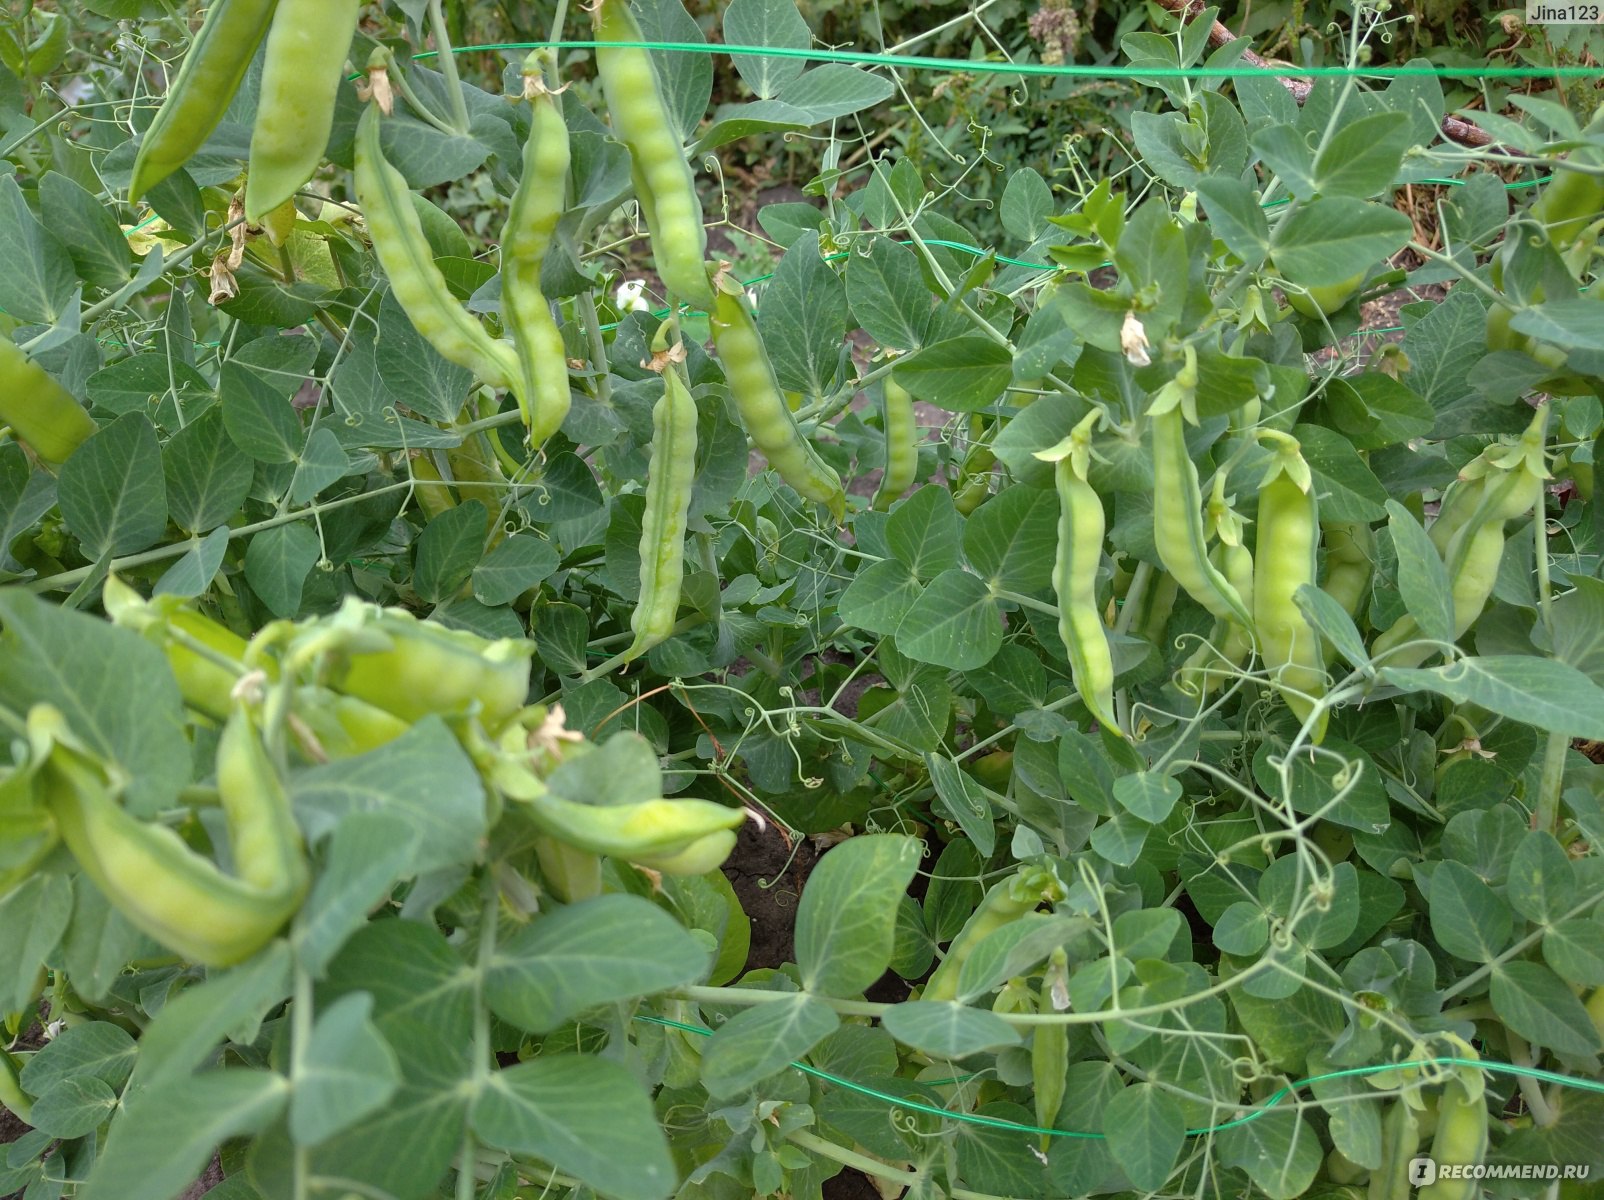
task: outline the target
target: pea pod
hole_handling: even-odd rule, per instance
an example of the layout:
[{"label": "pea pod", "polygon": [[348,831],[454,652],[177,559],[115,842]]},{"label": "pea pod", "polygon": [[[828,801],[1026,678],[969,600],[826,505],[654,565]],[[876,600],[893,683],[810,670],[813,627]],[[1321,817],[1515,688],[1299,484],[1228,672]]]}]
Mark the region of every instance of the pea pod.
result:
[{"label": "pea pod", "polygon": [[616,43],[638,43],[644,40],[626,0],[599,0],[591,10],[597,40],[596,63],[613,128],[630,153],[637,194],[649,229],[657,272],[670,294],[706,308],[714,300],[705,271],[706,234],[693,172],[648,50]]},{"label": "pea pod", "polygon": [[62,463],[86,440],[97,431],[97,424],[55,378],[34,362],[8,337],[0,336],[0,424],[9,425],[17,437],[26,442],[43,461],[52,464]]},{"label": "pea pod", "polygon": [[1369,593],[1372,573],[1372,553],[1373,539],[1370,527],[1362,522],[1334,522],[1322,522],[1321,526],[1325,550],[1325,579],[1321,586],[1351,616],[1356,614]]},{"label": "pea pod", "polygon": [[290,199],[313,177],[330,139],[338,94],[359,18],[362,0],[278,0],[268,34],[256,119],[252,133],[245,201],[246,218],[254,224]]},{"label": "pea pod", "polygon": [[573,903],[601,894],[603,887],[600,856],[588,851],[577,849],[554,837],[542,835],[534,839],[534,847],[542,875],[551,891],[565,903]]},{"label": "pea pod", "polygon": [[31,1123],[32,1101],[22,1089],[20,1083],[21,1067],[8,1052],[0,1047],[0,1109],[8,1111],[25,1124]]},{"label": "pea pod", "polygon": [[1057,447],[1036,453],[1038,458],[1055,462],[1055,480],[1060,509],[1053,583],[1059,606],[1059,634],[1067,649],[1075,688],[1098,725],[1124,736],[1113,714],[1114,670],[1111,647],[1096,602],[1096,578],[1102,555],[1106,521],[1102,500],[1086,479],[1092,427],[1103,418],[1100,410],[1092,410]]},{"label": "pea pod", "polygon": [[912,396],[889,374],[884,380],[882,400],[882,425],[885,442],[886,465],[872,502],[875,511],[884,511],[916,481],[918,463],[918,434]]},{"label": "pea pod", "polygon": [[[174,831],[137,820],[118,804],[106,774],[91,758],[58,739],[40,779],[44,799],[78,865],[130,923],[186,959],[209,966],[224,966],[245,960],[267,943],[298,908],[308,883],[308,869],[284,790],[249,719],[240,711],[226,725],[217,753],[219,791],[237,876],[225,875],[214,863],[191,850]],[[43,721],[62,729],[61,715],[41,706],[30,713],[30,722]]]},{"label": "pea pod", "polygon": [[589,805],[566,799],[542,786],[530,786],[518,798],[531,822],[544,833],[580,850],[636,862],[671,861],[710,837],[734,830],[745,819],[743,811],[704,800],[659,798],[618,805]]},{"label": "pea pod", "polygon": [[473,315],[454,299],[440,269],[436,266],[404,177],[385,159],[380,139],[380,116],[376,105],[370,104],[359,120],[355,150],[355,188],[375,250],[397,300],[418,332],[442,357],[473,372],[481,380],[495,387],[519,389],[521,376],[516,354],[507,346],[492,339]]},{"label": "pea pod", "polygon": [[1171,386],[1183,393],[1162,398],[1165,406],[1151,413],[1154,466],[1154,543],[1165,569],[1187,593],[1216,618],[1235,621],[1249,629],[1254,621],[1241,595],[1209,560],[1203,520],[1202,499],[1197,469],[1187,449],[1184,434],[1184,392],[1191,377],[1184,371]]},{"label": "pea pod", "polygon": [[991,887],[949,946],[947,953],[924,986],[920,1000],[954,1000],[958,998],[959,977],[963,965],[982,941],[998,929],[1034,911],[1043,901],[1061,901],[1066,893],[1056,875],[1049,870],[1022,865],[1015,873]]},{"label": "pea pod", "polygon": [[719,830],[702,837],[677,852],[636,854],[630,858],[636,865],[657,871],[663,875],[678,876],[702,875],[719,868],[729,856],[736,844],[737,836],[733,830]]},{"label": "pea pod", "polygon": [[418,502],[419,508],[427,518],[432,519],[455,507],[456,501],[430,455],[426,452],[419,452],[408,460],[413,482],[413,494]]},{"label": "pea pod", "polygon": [[[1488,1111],[1483,1099],[1483,1088],[1479,1073],[1470,1068],[1461,1068],[1447,1085],[1439,1105],[1437,1126],[1431,1156],[1438,1164],[1477,1165],[1482,1161],[1488,1146]],[[1435,1182],[1419,1190],[1415,1200],[1476,1200],[1481,1194],[1480,1182],[1470,1178],[1438,1178]],[[1468,1057],[1476,1057],[1474,1049],[1462,1044],[1459,1052]]]},{"label": "pea pod", "polygon": [[654,428],[640,544],[640,595],[630,621],[634,639],[627,656],[634,658],[671,636],[678,608],[684,572],[684,550],[690,502],[694,488],[698,414],[695,401],[671,362],[663,372],[664,393],[653,409]]},{"label": "pea pod", "polygon": [[27,77],[40,77],[54,71],[64,60],[69,47],[70,23],[64,13],[44,11],[30,4],[31,16],[42,23],[43,28],[25,44],[8,30],[0,34],[0,60],[16,75]]},{"label": "pea pod", "polygon": [[1382,1162],[1379,1168],[1371,1172],[1367,1200],[1411,1200],[1413,1190],[1409,1167],[1419,1147],[1420,1133],[1418,1118],[1403,1097],[1395,1097],[1389,1104],[1387,1113],[1383,1120],[1382,1147]]},{"label": "pea pod", "polygon": [[[1068,1025],[1061,1023],[1038,1025],[1032,1035],[1031,1051],[1036,1123],[1040,1128],[1053,1129],[1066,1092],[1069,1051]],[[1064,948],[1060,945],[1052,951],[1044,980],[1039,990],[1037,1009],[1039,1013],[1052,1013],[1057,1011],[1052,1002],[1050,979],[1067,980],[1068,958]],[[1043,1135],[1039,1145],[1044,1154],[1049,1150],[1051,1139]]]},{"label": "pea pod", "polygon": [[[1240,667],[1254,650],[1254,640],[1251,632],[1236,620],[1216,620],[1208,641],[1190,655],[1177,674],[1177,684],[1188,695],[1206,697],[1222,685],[1232,668]],[[1251,609],[1253,603],[1254,557],[1241,543],[1233,546],[1221,543],[1210,551],[1210,560]]]},{"label": "pea pod", "polygon": [[359,756],[384,746],[404,735],[412,728],[410,722],[356,697],[334,693],[324,687],[297,688],[294,707],[295,716],[316,741],[324,759],[334,760]]},{"label": "pea pod", "polygon": [[135,201],[190,160],[217,127],[268,30],[278,0],[215,0],[191,43],[179,73],[154,120],[140,142],[130,182],[129,199]]},{"label": "pea pod", "polygon": [[526,93],[530,101],[531,129],[524,149],[522,176],[512,202],[502,240],[502,309],[504,322],[517,348],[522,378],[519,396],[531,444],[539,446],[560,428],[572,404],[563,338],[541,287],[541,269],[563,210],[570,163],[569,132],[556,97],[538,83],[538,56],[532,54],[526,70]]},{"label": "pea pod", "polygon": [[838,475],[820,457],[800,432],[777,381],[752,316],[737,285],[722,272],[711,316],[712,337],[725,369],[728,384],[743,423],[754,444],[782,479],[804,498],[827,505],[837,522],[845,512],[845,493]]},{"label": "pea pod", "polygon": [[[1295,716],[1306,722],[1326,688],[1323,651],[1317,634],[1293,599],[1299,586],[1316,584],[1316,555],[1319,535],[1318,508],[1309,470],[1292,440],[1288,438],[1259,494],[1253,599],[1253,624],[1263,661]],[[1323,711],[1311,735],[1316,744],[1323,738],[1327,716]]]},{"label": "pea pod", "polygon": [[327,683],[338,692],[361,699],[404,720],[415,721],[432,714],[452,717],[476,714],[483,727],[495,734],[527,703],[533,644],[521,639],[489,639],[421,620],[401,609],[382,609],[350,598],[332,622],[352,635],[349,647],[332,655]]}]

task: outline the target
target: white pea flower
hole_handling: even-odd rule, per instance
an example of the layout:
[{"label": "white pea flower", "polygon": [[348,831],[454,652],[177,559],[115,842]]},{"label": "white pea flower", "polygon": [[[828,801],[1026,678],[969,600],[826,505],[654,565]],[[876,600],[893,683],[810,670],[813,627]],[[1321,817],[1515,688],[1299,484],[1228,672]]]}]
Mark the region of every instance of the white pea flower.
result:
[{"label": "white pea flower", "polygon": [[650,306],[644,298],[645,284],[637,279],[620,284],[616,292],[616,304],[619,312],[650,311]]}]

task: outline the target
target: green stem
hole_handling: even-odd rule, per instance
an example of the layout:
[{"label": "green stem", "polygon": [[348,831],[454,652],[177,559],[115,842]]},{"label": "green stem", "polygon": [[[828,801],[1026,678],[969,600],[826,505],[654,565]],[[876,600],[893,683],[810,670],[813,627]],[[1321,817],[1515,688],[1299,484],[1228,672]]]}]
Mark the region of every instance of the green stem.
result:
[{"label": "green stem", "polygon": [[[482,1094],[490,1079],[492,1052],[490,1017],[484,998],[484,991],[495,954],[500,903],[500,895],[493,870],[486,869],[483,880],[483,905],[472,988],[473,1031],[473,1062],[470,1082],[473,1096]],[[475,1156],[474,1134],[465,1124],[462,1154],[457,1177],[457,1200],[473,1200],[477,1184],[472,1168]]]},{"label": "green stem", "polygon": [[446,83],[446,88],[452,111],[452,122],[458,134],[468,135],[470,123],[465,94],[457,68],[440,0],[428,0],[428,11],[437,54],[436,59]]}]

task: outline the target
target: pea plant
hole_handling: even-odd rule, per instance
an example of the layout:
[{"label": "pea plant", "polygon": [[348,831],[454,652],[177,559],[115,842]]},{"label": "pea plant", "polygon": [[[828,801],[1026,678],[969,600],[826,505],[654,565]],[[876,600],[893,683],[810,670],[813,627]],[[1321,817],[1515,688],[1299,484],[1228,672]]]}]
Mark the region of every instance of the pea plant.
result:
[{"label": "pea plant", "polygon": [[[1604,601],[1593,465],[1604,436],[1604,118],[1533,89],[1503,113],[1450,114],[1430,64],[1368,71],[1387,6],[1352,0],[1340,38],[1346,68],[1285,81],[1205,12],[1126,21],[1120,59],[1150,99],[1128,117],[1126,166],[1096,179],[1052,157],[1009,175],[994,214],[966,198],[989,161],[922,160],[874,137],[915,60],[823,51],[793,0],[731,0],[715,14],[736,77],[718,95],[706,31],[677,0],[558,2],[536,44],[456,54],[443,0],[66,1],[21,5],[0,33],[0,237],[8,253],[0,292],[0,1195],[171,1200],[200,1185],[229,1200],[827,1197],[856,1184],[915,1198],[1215,1196],[1570,1200],[1604,1172]],[[767,204],[721,172],[721,153],[757,136],[812,140],[823,171]],[[776,960],[757,962],[743,861],[811,863]],[[466,180],[485,211],[447,213],[433,198]],[[1028,64],[960,65],[1010,89]]]}]

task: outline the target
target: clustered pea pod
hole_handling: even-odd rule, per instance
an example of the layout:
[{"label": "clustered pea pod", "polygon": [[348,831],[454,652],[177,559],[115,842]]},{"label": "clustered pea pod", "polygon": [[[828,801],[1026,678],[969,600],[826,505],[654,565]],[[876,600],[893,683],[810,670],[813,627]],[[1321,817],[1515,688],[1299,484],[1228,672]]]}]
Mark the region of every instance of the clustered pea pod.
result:
[{"label": "clustered pea pod", "polygon": [[0,424],[9,425],[16,436],[28,444],[43,462],[61,464],[98,429],[96,423],[56,379],[28,357],[10,338],[0,336]]},{"label": "clustered pea pod", "polygon": [[1053,583],[1059,606],[1059,633],[1068,653],[1074,684],[1084,704],[1101,726],[1124,736],[1113,714],[1114,669],[1110,644],[1096,601],[1096,580],[1107,523],[1101,498],[1087,480],[1092,429],[1102,418],[1101,410],[1093,409],[1057,447],[1036,453],[1038,458],[1055,462],[1055,479],[1060,509]]},{"label": "clustered pea pod", "polygon": [[918,466],[918,433],[912,396],[891,375],[887,375],[883,385],[882,408],[882,425],[885,441],[886,464],[872,501],[875,511],[887,511],[893,501],[915,483]]},{"label": "clustered pea pod", "polygon": [[130,182],[129,199],[134,201],[188,162],[216,129],[268,30],[278,0],[217,0],[207,9],[206,18],[191,44],[177,78],[140,143]]},{"label": "clustered pea pod", "polygon": [[246,218],[254,223],[289,200],[312,178],[329,142],[343,69],[355,35],[361,7],[361,0],[279,0],[267,38],[258,107],[251,142],[245,201]]},{"label": "clustered pea pod", "polygon": [[722,269],[716,277],[717,295],[711,313],[711,331],[741,420],[759,451],[783,480],[805,498],[826,505],[838,522],[845,512],[845,494],[839,475],[823,461],[798,428],[779,385],[752,316],[744,300],[741,288]]},{"label": "clustered pea pod", "polygon": [[969,423],[969,435],[970,445],[960,465],[952,486],[954,505],[958,512],[965,516],[971,515],[990,495],[991,475],[996,462],[996,456],[990,444],[984,440],[986,429],[985,419],[979,414],[972,414]]},{"label": "clustered pea pod", "polygon": [[1236,621],[1246,628],[1252,628],[1252,617],[1241,595],[1209,560],[1198,471],[1185,445],[1185,411],[1194,396],[1197,383],[1196,354],[1188,347],[1188,360],[1178,375],[1156,394],[1149,410],[1152,428],[1154,467],[1154,541],[1161,562],[1180,587],[1217,619]]},{"label": "clustered pea pod", "polygon": [[[1544,449],[1549,408],[1540,406],[1520,440],[1513,445],[1500,444],[1488,448],[1461,471],[1459,480],[1451,486],[1430,534],[1443,555],[1449,581],[1453,615],[1452,637],[1457,640],[1476,622],[1492,593],[1504,551],[1506,523],[1527,516],[1542,500],[1543,481],[1548,477]],[[1386,656],[1386,666],[1416,667],[1438,652],[1438,646],[1416,639],[1420,631],[1414,618],[1404,615],[1376,639],[1372,647],[1372,657]]]},{"label": "clustered pea pod", "polygon": [[502,315],[517,348],[522,376],[519,398],[531,443],[538,447],[561,427],[571,403],[563,338],[541,286],[541,269],[564,208],[570,156],[569,132],[556,97],[539,81],[538,52],[525,65],[525,89],[530,102],[531,128],[524,150],[522,176],[512,202],[502,240]]},{"label": "clustered pea pod", "polygon": [[[1439,1104],[1436,1132],[1433,1138],[1431,1156],[1438,1164],[1475,1165],[1482,1161],[1488,1146],[1488,1111],[1483,1098],[1483,1083],[1479,1070],[1460,1066],[1446,1086]],[[1416,1200],[1474,1200],[1481,1195],[1480,1181],[1470,1178],[1440,1178],[1417,1193]],[[1480,1056],[1468,1044],[1456,1039],[1459,1056],[1474,1059]]]},{"label": "clustered pea pod", "polygon": [[1016,872],[991,887],[949,946],[946,955],[929,978],[920,996],[922,1000],[957,1000],[959,977],[963,965],[982,941],[1000,928],[1034,911],[1044,902],[1059,902],[1066,894],[1063,885],[1051,870],[1022,864]]},{"label": "clustered pea pod", "polygon": [[329,621],[334,632],[327,682],[332,688],[411,722],[432,714],[450,717],[474,715],[491,734],[500,730],[526,705],[534,644],[522,639],[487,640],[471,633],[420,620],[403,610],[378,608],[349,596],[338,614]]},{"label": "clustered pea pod", "polygon": [[218,787],[236,876],[225,875],[213,862],[194,851],[171,829],[137,820],[116,801],[116,785],[95,760],[66,741],[65,722],[56,710],[40,705],[28,714],[31,734],[37,724],[56,742],[39,777],[42,797],[79,866],[130,923],[176,953],[206,966],[224,966],[245,960],[266,944],[298,909],[309,882],[308,867],[285,790],[248,715],[241,708],[227,721],[217,751]]},{"label": "clustered pea pod", "polygon": [[1404,1097],[1394,1097],[1383,1120],[1381,1166],[1371,1172],[1367,1200],[1409,1200],[1413,1194],[1410,1165],[1420,1145],[1420,1129],[1418,1117]]},{"label": "clustered pea pod", "polygon": [[[1259,495],[1253,595],[1253,627],[1265,666],[1295,715],[1306,722],[1327,687],[1321,640],[1294,600],[1299,586],[1317,584],[1318,508],[1310,471],[1294,440],[1282,434],[1284,440]],[[1326,714],[1323,709],[1310,735],[1317,744],[1324,737]]]},{"label": "clustered pea pod", "polygon": [[643,36],[625,0],[599,0],[592,9],[596,39],[603,44],[596,49],[597,69],[615,132],[629,151],[636,192],[651,238],[654,261],[665,288],[677,298],[706,307],[714,300],[705,271],[706,235],[695,178],[648,50],[618,43],[641,43]]},{"label": "clustered pea pod", "polygon": [[684,571],[684,548],[691,496],[694,489],[698,414],[694,398],[670,360],[663,369],[664,393],[652,410],[654,426],[640,544],[640,594],[630,621],[634,639],[627,653],[633,659],[671,636],[678,609]]},{"label": "clustered pea pod", "polygon": [[491,338],[477,319],[456,301],[433,258],[404,176],[384,157],[380,136],[380,115],[376,104],[370,104],[360,119],[356,138],[354,181],[358,202],[361,206],[375,250],[396,299],[416,329],[444,359],[464,367],[491,386],[521,390],[521,370],[513,349]]}]

